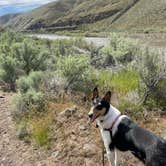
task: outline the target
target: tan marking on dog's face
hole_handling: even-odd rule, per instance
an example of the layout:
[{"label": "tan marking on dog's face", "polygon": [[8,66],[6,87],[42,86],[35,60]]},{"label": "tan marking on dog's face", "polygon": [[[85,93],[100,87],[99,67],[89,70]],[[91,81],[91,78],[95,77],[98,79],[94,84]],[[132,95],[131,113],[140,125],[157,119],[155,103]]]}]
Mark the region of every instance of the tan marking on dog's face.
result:
[{"label": "tan marking on dog's face", "polygon": [[89,115],[93,115],[92,116],[90,119],[91,122],[93,122],[98,118],[102,116],[104,116],[104,115],[106,112],[106,108],[103,107],[101,110],[96,109],[96,108],[97,107],[93,106],[90,111],[89,114]]},{"label": "tan marking on dog's face", "polygon": [[94,117],[97,118],[101,116],[105,116],[104,115],[106,112],[106,108],[104,108],[100,110],[94,109],[93,111]]}]

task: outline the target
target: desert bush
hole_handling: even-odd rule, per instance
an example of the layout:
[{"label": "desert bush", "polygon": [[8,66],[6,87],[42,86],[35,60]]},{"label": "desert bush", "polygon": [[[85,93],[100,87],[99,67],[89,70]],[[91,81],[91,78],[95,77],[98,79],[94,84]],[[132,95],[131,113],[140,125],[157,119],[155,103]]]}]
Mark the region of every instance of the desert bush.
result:
[{"label": "desert bush", "polygon": [[95,45],[94,47],[93,43],[89,43],[87,42],[82,38],[77,38],[73,40],[74,45],[81,49],[87,50],[88,51],[92,51],[90,50],[94,49]]},{"label": "desert bush", "polygon": [[17,132],[17,137],[21,140],[25,139],[26,136],[28,136],[27,126],[27,122],[25,121],[21,121],[19,125],[18,123]]},{"label": "desert bush", "polygon": [[45,95],[41,92],[38,92],[33,89],[31,89],[26,92],[27,93],[22,94],[18,93],[14,100],[14,104],[16,108],[15,109],[16,111],[13,116],[16,118],[18,118],[14,116],[19,114],[23,114],[26,112],[35,111],[41,112],[46,110],[46,102],[44,96]]},{"label": "desert bush", "polygon": [[42,88],[43,73],[41,72],[32,72],[28,75],[30,76],[23,76],[18,79],[17,82],[18,93],[17,94],[14,98],[13,103],[15,107],[15,109],[14,107],[15,112],[13,112],[13,116],[15,119],[19,119],[25,112],[36,111],[41,112],[46,110],[46,108],[47,102],[46,102],[44,90]]},{"label": "desert bush", "polygon": [[22,44],[15,46],[15,56],[20,66],[25,72],[27,75],[32,71],[46,70],[48,68],[49,52],[45,51],[44,48],[39,47],[35,47],[35,43],[30,40],[25,40]]},{"label": "desert bush", "polygon": [[18,79],[16,83],[17,83],[18,92],[19,90],[22,94],[27,92],[28,90],[33,89],[36,91],[39,91],[41,87],[42,81],[44,78],[43,79],[43,74],[40,70],[39,72],[32,72],[27,76],[23,76]]},{"label": "desert bush", "polygon": [[165,92],[166,86],[166,78],[163,78],[163,79],[159,81],[157,85],[153,88],[153,90],[149,96],[149,99],[148,99],[146,104],[151,108],[159,108],[163,110],[165,110],[166,106],[166,90]]},{"label": "desert bush", "polygon": [[35,141],[37,145],[42,146],[48,149],[49,149],[51,145],[50,142],[49,138],[50,134],[50,127],[52,123],[53,118],[48,116],[49,117],[43,117],[39,119],[30,121],[31,127],[32,128],[31,131],[30,136],[31,134],[32,139],[34,139],[34,141]]},{"label": "desert bush", "polygon": [[0,79],[4,81],[9,84],[10,84],[11,90],[16,90],[15,87],[15,83],[18,78],[23,75],[27,75],[32,71],[37,71],[49,69],[52,69],[53,65],[53,56],[50,55],[49,51],[44,44],[44,42],[40,42],[40,41],[27,38],[23,38],[22,35],[9,32],[8,32],[1,34],[0,39]]},{"label": "desert bush", "polygon": [[86,79],[89,71],[90,65],[89,58],[83,55],[79,55],[81,56],[70,56],[62,58],[63,57],[59,58],[59,60],[57,65],[57,69],[62,75],[62,76],[66,78],[67,82],[67,84],[65,88],[65,91],[68,91],[69,89],[73,90],[77,90],[77,88],[81,87],[83,83]]},{"label": "desert bush", "polygon": [[85,53],[90,53],[91,49],[93,48],[92,44],[89,44],[81,38],[78,38],[69,40],[66,39],[53,41],[53,43],[51,45],[51,51],[56,57],[63,56],[73,55],[77,54],[81,54],[87,52]]},{"label": "desert bush", "polygon": [[105,66],[117,65],[115,64],[119,63],[124,64],[124,65],[131,62],[132,61],[139,50],[136,42],[130,39],[126,39],[121,37],[118,35],[114,33],[110,35],[110,41],[109,45],[108,45],[101,49],[101,53],[104,59],[104,62]]},{"label": "desert bush", "polygon": [[16,91],[15,82],[18,77],[17,68],[17,60],[15,58],[8,56],[4,57],[6,58],[2,57],[0,59],[0,79],[4,81],[10,85],[10,90],[15,91]]},{"label": "desert bush", "polygon": [[8,44],[6,45],[11,46],[11,44],[16,43],[22,42],[25,37],[26,36],[24,36],[21,34],[19,34],[15,32],[10,30],[11,31],[7,31],[3,33],[0,33],[0,43],[3,44]]},{"label": "desert bush", "polygon": [[[146,104],[148,100],[149,100],[153,99],[151,97],[152,95],[155,100],[159,100],[156,98],[154,98],[155,94],[157,89],[160,89],[160,91],[165,91],[166,86],[160,82],[162,82],[166,77],[166,66],[164,58],[164,56],[162,57],[160,53],[152,52],[147,49],[142,52],[142,53],[138,58],[136,67],[140,77],[140,95],[142,95],[142,103]],[[161,86],[160,84],[161,83]]]},{"label": "desert bush", "polygon": [[126,98],[122,98],[118,100],[120,101],[119,102],[117,106],[117,107],[120,111],[126,113],[124,112],[129,112],[133,114],[131,115],[133,115],[139,112],[143,112],[145,110],[142,104],[138,103],[140,102],[135,103],[130,100],[129,100]]}]

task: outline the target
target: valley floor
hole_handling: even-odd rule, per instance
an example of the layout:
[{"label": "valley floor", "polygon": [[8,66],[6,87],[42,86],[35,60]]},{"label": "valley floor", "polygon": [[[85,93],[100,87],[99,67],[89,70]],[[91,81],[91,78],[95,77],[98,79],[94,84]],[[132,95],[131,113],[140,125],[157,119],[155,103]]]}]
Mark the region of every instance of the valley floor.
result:
[{"label": "valley floor", "polygon": [[[42,149],[38,148],[32,143],[19,140],[16,135],[15,125],[13,121],[9,110],[11,103],[12,94],[0,92],[0,166],[65,166],[101,166],[101,160],[102,148],[100,136],[98,130],[93,126],[89,126],[87,123],[87,110],[84,108],[79,108],[78,110],[68,117],[64,117],[66,116],[63,111],[71,105],[66,104],[56,105],[58,104],[53,105],[53,112],[58,109],[58,117],[55,113],[55,118],[57,121],[57,126],[53,126],[53,132],[52,145],[51,150],[46,151]],[[155,113],[153,112],[146,115],[139,114],[137,120],[140,125],[166,138],[166,113]],[[121,154],[120,152],[120,160],[121,166],[142,166],[142,164],[131,155],[129,153]]]},{"label": "valley floor", "polygon": [[[133,39],[138,41],[139,44],[144,47],[150,47],[152,49],[156,50],[156,49],[163,53],[165,57],[165,61],[166,59],[166,33],[151,33],[147,34],[141,33],[121,33],[122,36],[125,37]],[[34,34],[32,35],[28,35],[28,36],[40,38],[42,39],[57,40],[67,39],[67,40],[75,38],[79,38],[78,36],[74,37],[70,36],[59,35],[51,34]],[[82,37],[89,43],[93,43],[95,46],[100,47],[105,45],[109,43],[109,34],[107,34],[107,37]]]}]

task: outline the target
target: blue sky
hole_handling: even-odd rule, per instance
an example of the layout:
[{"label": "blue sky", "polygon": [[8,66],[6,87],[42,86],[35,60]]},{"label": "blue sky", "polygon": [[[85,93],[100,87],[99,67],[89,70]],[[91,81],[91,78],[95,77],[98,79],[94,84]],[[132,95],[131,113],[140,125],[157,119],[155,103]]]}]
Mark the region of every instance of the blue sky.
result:
[{"label": "blue sky", "polygon": [[29,11],[35,8],[50,2],[54,1],[56,0],[0,0],[0,16],[5,14],[14,13],[20,13]]}]

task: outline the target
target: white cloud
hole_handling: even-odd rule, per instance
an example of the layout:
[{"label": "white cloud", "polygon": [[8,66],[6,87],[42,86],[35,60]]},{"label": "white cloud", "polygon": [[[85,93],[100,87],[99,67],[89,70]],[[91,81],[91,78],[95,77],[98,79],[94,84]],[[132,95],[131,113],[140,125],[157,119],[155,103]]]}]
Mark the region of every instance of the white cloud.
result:
[{"label": "white cloud", "polygon": [[0,6],[12,5],[17,4],[34,4],[32,3],[42,4],[40,5],[45,4],[56,0],[0,0]]},{"label": "white cloud", "polygon": [[0,16],[5,14],[14,13],[22,13],[27,12],[33,9],[42,5],[50,2],[56,1],[58,0],[0,0]]}]

